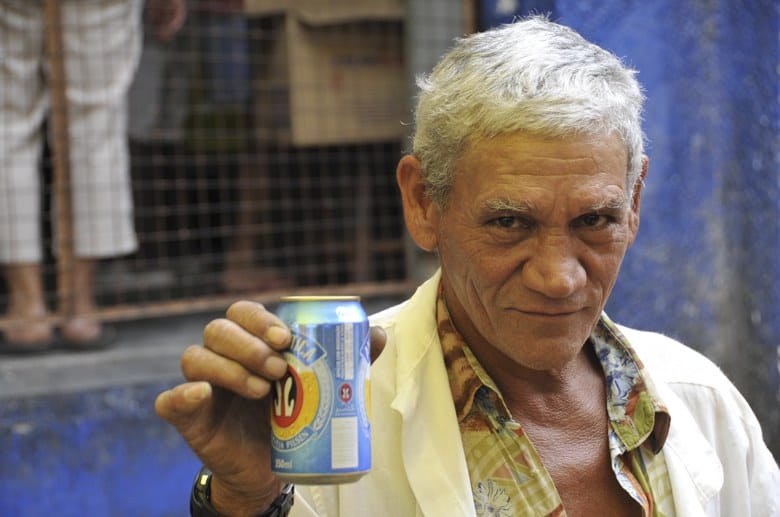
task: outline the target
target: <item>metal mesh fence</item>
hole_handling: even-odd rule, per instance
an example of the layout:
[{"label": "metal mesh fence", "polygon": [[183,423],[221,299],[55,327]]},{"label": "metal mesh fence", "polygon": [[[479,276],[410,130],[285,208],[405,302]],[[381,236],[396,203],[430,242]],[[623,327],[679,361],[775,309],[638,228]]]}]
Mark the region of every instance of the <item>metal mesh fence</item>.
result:
[{"label": "metal mesh fence", "polygon": [[[219,307],[241,295],[272,301],[282,292],[349,292],[365,295],[402,294],[410,290],[414,255],[406,242],[394,173],[411,119],[409,87],[425,53],[437,55],[453,36],[464,32],[464,2],[436,2],[420,7],[400,0],[188,1],[186,22],[171,38],[161,39],[150,8],[154,1],[131,0],[0,1],[2,60],[0,193],[5,201],[0,220],[0,249],[6,273],[17,264],[38,264],[49,319],[61,319],[78,309],[80,293],[91,291],[96,314],[109,320]],[[0,288],[1,325],[13,324],[16,301],[8,274]],[[77,267],[81,259],[97,259],[87,286]],[[424,40],[437,32],[448,35],[432,49]],[[13,254],[27,240],[28,256]],[[129,230],[111,224],[128,218]],[[41,184],[18,180],[40,176]],[[16,159],[23,145],[28,160]],[[427,16],[410,12],[431,9]]]}]

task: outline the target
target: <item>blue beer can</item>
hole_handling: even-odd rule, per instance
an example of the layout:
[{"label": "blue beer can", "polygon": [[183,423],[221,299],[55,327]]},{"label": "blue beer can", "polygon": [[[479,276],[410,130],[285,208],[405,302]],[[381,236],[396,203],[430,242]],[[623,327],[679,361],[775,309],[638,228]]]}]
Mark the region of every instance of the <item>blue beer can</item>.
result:
[{"label": "blue beer can", "polygon": [[357,296],[290,296],[281,299],[276,315],[292,330],[292,345],[283,353],[288,363],[287,374],[274,385],[271,413],[272,441],[272,470],[280,479],[297,484],[337,484],[355,482],[371,469],[370,402],[369,376],[370,366],[369,322]]}]

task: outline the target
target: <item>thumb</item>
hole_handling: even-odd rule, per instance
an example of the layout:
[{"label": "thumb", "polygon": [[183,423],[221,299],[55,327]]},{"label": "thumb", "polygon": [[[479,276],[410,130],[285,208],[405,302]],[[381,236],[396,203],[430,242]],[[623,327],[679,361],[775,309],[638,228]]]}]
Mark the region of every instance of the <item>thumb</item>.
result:
[{"label": "thumb", "polygon": [[370,349],[371,363],[375,362],[384,349],[386,344],[387,338],[385,331],[380,327],[375,326],[370,328]]},{"label": "thumb", "polygon": [[212,396],[212,387],[207,381],[184,383],[161,393],[156,397],[154,405],[155,411],[161,418],[180,430],[189,427],[203,408],[208,404]]}]

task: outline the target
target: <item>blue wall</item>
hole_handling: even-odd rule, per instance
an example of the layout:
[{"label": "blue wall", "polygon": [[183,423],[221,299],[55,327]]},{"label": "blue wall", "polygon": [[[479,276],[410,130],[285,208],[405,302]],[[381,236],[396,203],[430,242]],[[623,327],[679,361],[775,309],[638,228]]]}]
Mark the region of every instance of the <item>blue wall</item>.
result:
[{"label": "blue wall", "polygon": [[645,119],[650,169],[642,202],[642,220],[638,241],[629,253],[607,310],[615,320],[632,326],[663,331],[700,350],[717,362],[748,398],[762,422],[765,436],[776,456],[780,456],[780,382],[777,375],[780,332],[780,198],[778,98],[778,24],[780,4],[770,0],[675,0],[627,1],[566,0],[508,1],[484,0],[482,21],[487,25],[508,21],[514,13],[549,12],[552,18],[578,30],[583,36],[609,49],[637,69],[647,95]]}]

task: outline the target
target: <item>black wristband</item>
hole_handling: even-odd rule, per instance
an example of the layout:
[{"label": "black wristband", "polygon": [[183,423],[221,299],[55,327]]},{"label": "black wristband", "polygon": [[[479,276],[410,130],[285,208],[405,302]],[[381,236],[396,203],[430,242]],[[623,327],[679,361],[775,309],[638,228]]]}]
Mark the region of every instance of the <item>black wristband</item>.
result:
[{"label": "black wristband", "polygon": [[[211,477],[211,471],[204,466],[200,470],[197,475],[194,482],[190,502],[190,513],[191,517],[221,517],[221,515],[211,504],[210,497]],[[287,517],[294,502],[294,485],[288,484],[284,486],[281,494],[272,502],[268,509],[257,515],[257,517]]]}]

